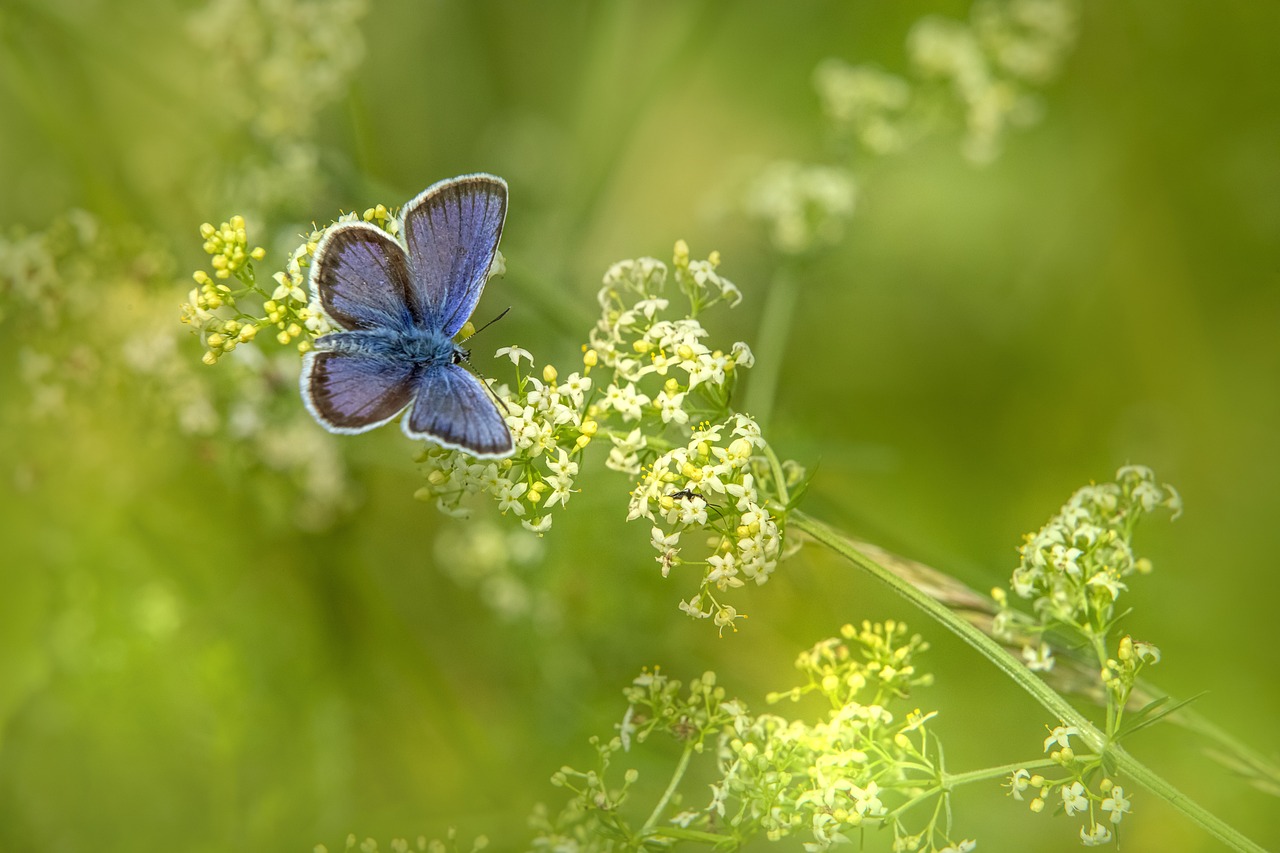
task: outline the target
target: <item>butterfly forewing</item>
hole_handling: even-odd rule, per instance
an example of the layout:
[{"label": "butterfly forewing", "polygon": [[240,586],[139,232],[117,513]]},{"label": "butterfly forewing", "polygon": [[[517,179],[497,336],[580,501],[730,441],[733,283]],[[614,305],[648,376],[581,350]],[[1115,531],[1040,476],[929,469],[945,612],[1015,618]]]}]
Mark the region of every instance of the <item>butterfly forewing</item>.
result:
[{"label": "butterfly forewing", "polygon": [[507,205],[507,184],[493,175],[475,174],[443,181],[429,188],[405,206],[403,216],[403,232],[409,253],[412,275],[411,300],[417,314],[429,325],[439,328],[448,336],[454,336],[472,314],[480,297],[501,236]]},{"label": "butterfly forewing", "polygon": [[377,356],[327,352],[312,352],[305,355],[301,380],[302,396],[308,408],[321,424],[335,432],[356,434],[389,422],[412,402],[417,387],[416,376],[420,369],[408,361],[397,361]]},{"label": "butterfly forewing", "polygon": [[407,329],[415,320],[412,302],[409,297],[411,282],[409,261],[403,248],[395,239],[374,226],[359,222],[340,223],[328,231],[317,247],[312,263],[312,288],[328,315],[346,330],[385,329]]},{"label": "butterfly forewing", "polygon": [[447,446],[466,450],[478,456],[497,457],[510,454],[513,449],[512,436],[502,416],[478,378],[459,365],[449,364],[427,368],[417,379],[417,391],[412,408],[403,423],[404,431],[412,438],[428,438]]}]

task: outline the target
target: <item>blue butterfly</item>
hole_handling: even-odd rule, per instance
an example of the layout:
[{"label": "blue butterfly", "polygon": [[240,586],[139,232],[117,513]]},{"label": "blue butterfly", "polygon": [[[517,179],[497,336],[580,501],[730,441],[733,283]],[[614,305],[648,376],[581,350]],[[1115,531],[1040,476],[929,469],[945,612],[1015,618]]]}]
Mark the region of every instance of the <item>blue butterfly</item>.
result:
[{"label": "blue butterfly", "polygon": [[404,206],[401,217],[403,244],[373,225],[362,222],[342,222],[329,229],[316,247],[310,270],[310,287],[328,315],[342,330],[317,338],[314,350],[304,355],[300,386],[305,405],[320,424],[333,433],[355,434],[386,424],[408,409],[400,425],[409,438],[427,440],[480,457],[499,458],[513,453],[513,439],[499,409],[480,380],[463,365],[470,354],[452,340],[475,309],[496,253],[507,209],[507,183],[489,174],[471,174],[435,183]]}]

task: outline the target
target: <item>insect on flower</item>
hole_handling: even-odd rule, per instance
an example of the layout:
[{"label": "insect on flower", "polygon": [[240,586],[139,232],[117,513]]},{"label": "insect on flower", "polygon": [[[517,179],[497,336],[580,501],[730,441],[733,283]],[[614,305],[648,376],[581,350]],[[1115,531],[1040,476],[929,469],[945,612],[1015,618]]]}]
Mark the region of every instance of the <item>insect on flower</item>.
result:
[{"label": "insect on flower", "polygon": [[506,457],[514,451],[513,437],[487,387],[465,366],[470,353],[453,340],[476,307],[495,257],[507,209],[507,184],[500,178],[486,174],[471,174],[435,183],[404,206],[402,217],[403,244],[376,226],[359,221],[339,223],[328,231],[317,246],[310,274],[311,289],[340,330],[316,339],[315,349],[304,357],[300,383],[303,400],[316,421],[332,432],[351,435],[382,426],[408,410],[400,423],[406,435],[486,458]]}]

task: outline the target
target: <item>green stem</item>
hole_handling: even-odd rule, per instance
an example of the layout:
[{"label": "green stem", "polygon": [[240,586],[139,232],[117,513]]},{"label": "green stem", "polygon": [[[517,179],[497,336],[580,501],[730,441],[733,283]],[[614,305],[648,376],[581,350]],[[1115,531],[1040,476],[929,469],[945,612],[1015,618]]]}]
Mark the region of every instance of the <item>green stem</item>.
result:
[{"label": "green stem", "polygon": [[1234,850],[1263,853],[1263,849],[1234,828],[1190,799],[1117,744],[1113,743],[1064,698],[1028,670],[998,643],[944,605],[859,551],[840,533],[826,524],[800,511],[793,511],[790,516],[791,524],[887,585],[902,597],[914,604],[977,651],[1065,724],[1076,727],[1085,743],[1093,752],[1110,759],[1114,766],[1147,790],[1162,798],[1207,832]]},{"label": "green stem", "polygon": [[956,774],[944,773],[942,777],[942,784],[945,789],[950,789],[975,782],[1010,776],[1019,770],[1034,770],[1042,768],[1060,767],[1060,765],[1048,758],[1041,760],[980,769]]},{"label": "green stem", "polygon": [[689,744],[685,748],[673,773],[671,780],[659,801],[655,806],[652,812],[639,831],[641,838],[651,834],[654,828],[675,792],[687,769],[693,752],[693,745]]},{"label": "green stem", "polygon": [[785,263],[780,265],[767,292],[755,344],[756,358],[744,399],[743,410],[764,427],[776,400],[777,390],[785,360],[784,354],[798,295],[798,278]]},{"label": "green stem", "polygon": [[784,508],[790,505],[791,499],[786,484],[786,477],[779,459],[771,446],[766,445],[764,449],[774,478],[779,500]]}]

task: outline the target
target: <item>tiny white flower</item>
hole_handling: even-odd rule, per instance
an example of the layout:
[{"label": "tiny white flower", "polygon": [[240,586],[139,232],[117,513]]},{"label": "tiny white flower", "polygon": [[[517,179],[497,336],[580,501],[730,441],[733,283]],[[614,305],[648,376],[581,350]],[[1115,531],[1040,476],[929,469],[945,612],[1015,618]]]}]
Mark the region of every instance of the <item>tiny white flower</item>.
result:
[{"label": "tiny white flower", "polygon": [[497,490],[499,501],[499,510],[504,513],[510,511],[521,517],[525,511],[525,506],[521,498],[528,488],[528,484],[523,482],[515,483],[508,481],[503,481],[501,486]]},{"label": "tiny white flower", "polygon": [[1104,570],[1099,572],[1088,579],[1087,585],[1100,588],[1107,590],[1113,602],[1117,599],[1121,591],[1127,589],[1127,585],[1112,576],[1110,572]]},{"label": "tiny white flower", "polygon": [[976,840],[966,839],[941,849],[937,853],[969,853],[977,848]]},{"label": "tiny white flower", "polygon": [[1044,751],[1048,752],[1051,745],[1056,744],[1060,748],[1070,748],[1070,743],[1069,738],[1072,736],[1079,736],[1079,730],[1073,726],[1062,726],[1060,725],[1051,730],[1050,736],[1044,740]]},{"label": "tiny white flower", "polygon": [[541,535],[551,528],[553,519],[551,515],[546,515],[541,517],[533,519],[522,519],[522,526],[534,533]]},{"label": "tiny white flower", "polygon": [[494,358],[508,357],[514,365],[518,365],[521,359],[525,359],[532,366],[534,362],[532,354],[528,351],[522,348],[513,346],[499,348],[495,353]]},{"label": "tiny white flower", "polygon": [[679,392],[671,396],[664,390],[654,399],[654,404],[658,406],[663,423],[675,423],[681,426],[689,421],[689,415],[683,409],[686,392]]},{"label": "tiny white flower", "polygon": [[1112,833],[1103,824],[1094,824],[1088,832],[1083,826],[1080,830],[1080,836],[1082,844],[1087,847],[1103,846],[1109,843],[1112,839]]},{"label": "tiny white flower", "polygon": [[726,494],[735,499],[737,509],[741,512],[748,512],[753,508],[757,508],[759,496],[754,487],[754,478],[750,472],[744,474],[740,483],[726,483],[724,489]]},{"label": "tiny white flower", "polygon": [[1144,663],[1157,664],[1161,661],[1161,653],[1158,647],[1150,643],[1139,641],[1133,641],[1133,648],[1134,652]]},{"label": "tiny white flower", "polygon": [[669,300],[663,298],[650,296],[651,297],[635,302],[634,309],[641,311],[647,319],[652,320],[656,312],[666,310],[669,305]]},{"label": "tiny white flower", "polygon": [[681,365],[688,373],[688,384],[690,389],[707,382],[718,384],[723,384],[725,380],[724,367],[725,361],[723,356],[717,358],[709,353],[703,353]]},{"label": "tiny white flower", "polygon": [[887,809],[878,797],[879,788],[875,781],[870,781],[865,789],[854,785],[850,786],[850,793],[855,800],[855,808],[858,813],[868,817],[879,817],[886,813]]},{"label": "tiny white flower", "polygon": [[1088,810],[1088,799],[1085,795],[1085,790],[1082,782],[1076,781],[1069,786],[1065,786],[1060,790],[1067,816]]},{"label": "tiny white flower", "polygon": [[707,582],[715,584],[719,588],[739,587],[744,584],[737,576],[734,554],[730,553],[712,555],[707,561],[711,568],[706,575]]},{"label": "tiny white flower", "polygon": [[1051,561],[1055,567],[1074,577],[1080,577],[1080,569],[1077,563],[1077,559],[1083,552],[1077,548],[1067,548],[1061,545],[1054,545],[1051,552]]},{"label": "tiny white flower", "polygon": [[642,415],[642,407],[650,403],[650,399],[647,395],[637,392],[634,382],[629,382],[624,388],[611,383],[607,388],[602,402],[604,406],[618,412],[625,421],[638,420]]},{"label": "tiny white flower", "polygon": [[572,478],[566,475],[556,474],[546,480],[553,487],[547,497],[543,502],[544,509],[549,509],[557,504],[564,506],[573,492],[571,488],[573,482]]},{"label": "tiny white flower", "polygon": [[1132,496],[1138,500],[1145,512],[1151,512],[1164,501],[1164,493],[1154,482],[1146,481],[1139,484],[1133,489]]},{"label": "tiny white flower", "polygon": [[1041,642],[1038,648],[1028,645],[1023,646],[1022,654],[1027,667],[1030,671],[1051,671],[1056,663],[1050,647],[1047,643]]},{"label": "tiny white flower", "polygon": [[1010,778],[1009,783],[1010,796],[1019,801],[1023,800],[1022,793],[1029,788],[1030,772],[1024,768],[1017,770]]},{"label": "tiny white flower", "polygon": [[676,501],[676,507],[678,511],[678,520],[681,524],[693,526],[705,526],[708,520],[706,501],[698,495]]},{"label": "tiny white flower", "polygon": [[651,531],[651,543],[656,550],[663,551],[673,547],[679,543],[680,537],[680,531],[674,531],[668,534],[660,528],[655,526]]},{"label": "tiny white flower", "polygon": [[569,375],[557,389],[559,394],[570,399],[575,407],[582,407],[585,395],[592,387],[592,379],[588,376],[583,376],[576,372]]},{"label": "tiny white flower", "polygon": [[1124,796],[1123,788],[1117,785],[1112,787],[1108,797],[1104,799],[1101,805],[1101,809],[1110,813],[1110,823],[1119,824],[1125,814],[1131,812],[1131,801]]},{"label": "tiny white flower", "polygon": [[710,612],[705,612],[699,608],[692,598],[687,601],[682,600],[679,604],[679,610],[694,618],[706,618],[710,616]]}]

